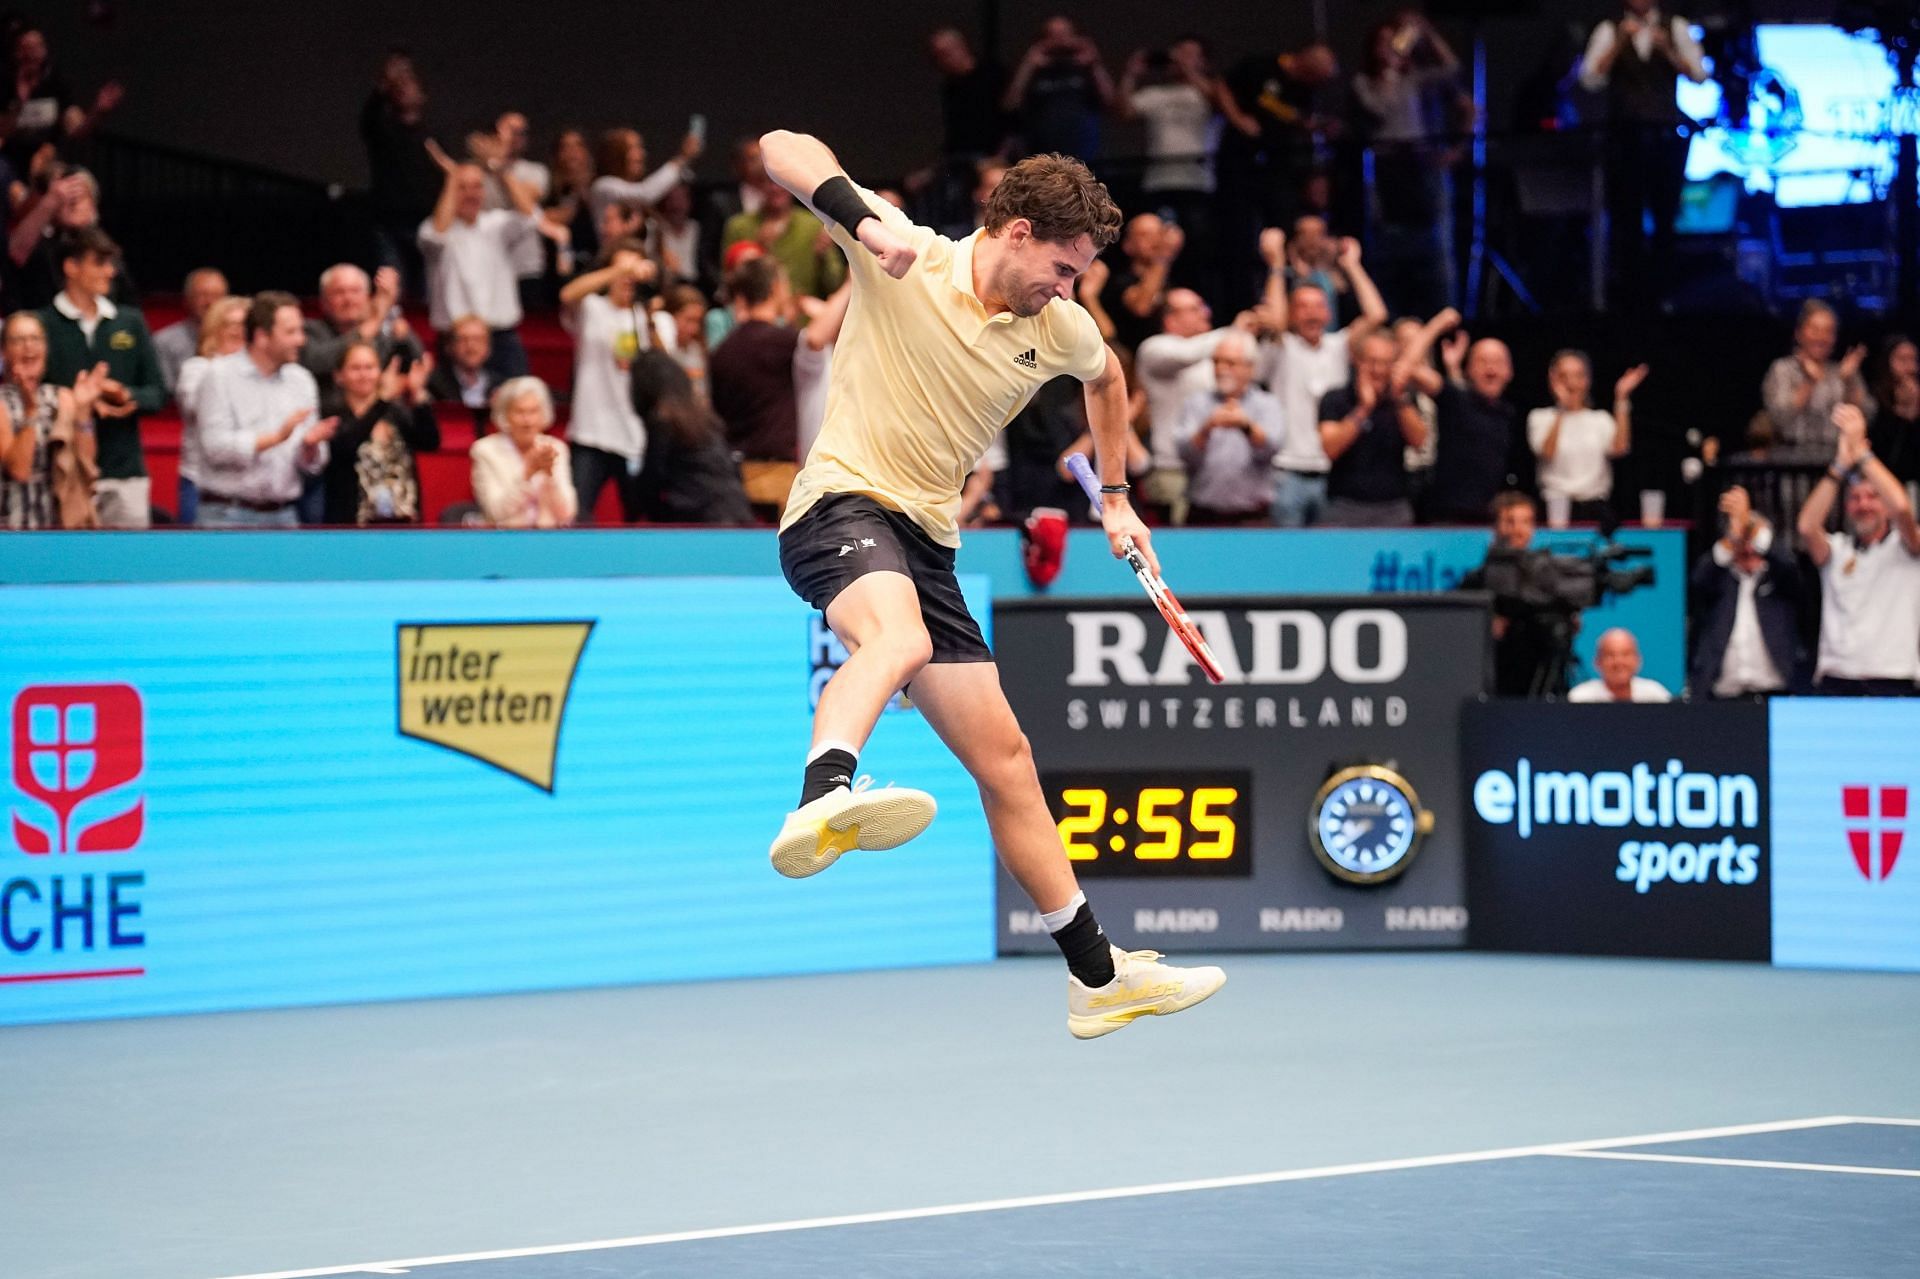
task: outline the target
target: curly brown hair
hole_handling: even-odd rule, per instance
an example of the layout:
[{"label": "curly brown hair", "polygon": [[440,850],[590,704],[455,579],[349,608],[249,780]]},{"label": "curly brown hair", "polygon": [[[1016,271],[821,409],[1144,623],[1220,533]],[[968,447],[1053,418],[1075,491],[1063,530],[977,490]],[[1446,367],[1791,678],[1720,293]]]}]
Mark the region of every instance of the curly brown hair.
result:
[{"label": "curly brown hair", "polygon": [[1012,219],[1029,219],[1037,240],[1070,244],[1083,234],[1089,237],[1096,251],[1105,249],[1119,237],[1123,216],[1106,188],[1078,159],[1054,153],[1029,156],[1008,170],[988,200],[985,209],[985,227],[989,235],[998,235]]}]

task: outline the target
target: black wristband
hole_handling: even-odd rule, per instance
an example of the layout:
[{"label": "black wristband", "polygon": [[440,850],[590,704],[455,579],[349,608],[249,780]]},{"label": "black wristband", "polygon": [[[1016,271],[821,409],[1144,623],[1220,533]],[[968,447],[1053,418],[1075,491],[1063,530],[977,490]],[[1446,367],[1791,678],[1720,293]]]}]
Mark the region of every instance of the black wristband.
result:
[{"label": "black wristband", "polygon": [[1131,484],[1123,482],[1118,484],[1104,484],[1100,486],[1100,492],[1104,494],[1130,494]]},{"label": "black wristband", "polygon": [[812,206],[818,214],[838,224],[851,235],[855,235],[860,221],[877,216],[847,177],[838,175],[822,183],[814,192],[811,199]]}]

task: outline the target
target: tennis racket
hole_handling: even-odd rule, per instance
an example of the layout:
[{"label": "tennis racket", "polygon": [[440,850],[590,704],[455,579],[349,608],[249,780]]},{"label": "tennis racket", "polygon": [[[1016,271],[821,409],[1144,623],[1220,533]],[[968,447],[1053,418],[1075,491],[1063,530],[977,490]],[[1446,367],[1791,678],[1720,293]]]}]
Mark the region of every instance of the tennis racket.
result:
[{"label": "tennis racket", "polygon": [[[1173,632],[1182,642],[1211,682],[1217,684],[1224,682],[1224,672],[1203,636],[1193,624],[1178,600],[1135,547],[1131,538],[1123,538],[1121,545],[1123,555],[1143,588]],[[1096,510],[1102,509],[1102,496],[1090,462],[1084,454],[1074,453],[1067,457],[1067,467],[1088,495]]]}]

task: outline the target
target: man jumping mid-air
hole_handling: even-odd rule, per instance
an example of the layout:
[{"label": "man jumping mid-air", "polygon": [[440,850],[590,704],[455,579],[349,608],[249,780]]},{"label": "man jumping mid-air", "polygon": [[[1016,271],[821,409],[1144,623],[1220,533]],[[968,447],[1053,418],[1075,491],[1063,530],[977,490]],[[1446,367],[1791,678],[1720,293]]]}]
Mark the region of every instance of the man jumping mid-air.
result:
[{"label": "man jumping mid-air", "polygon": [[816,874],[850,850],[895,848],[923,831],[935,814],[934,798],[918,790],[855,784],[856,757],[887,703],[902,688],[976,781],[999,857],[1037,905],[1069,965],[1069,1030],[1080,1039],[1108,1034],[1140,1016],[1178,1012],[1212,995],[1226,980],[1221,969],[1168,967],[1153,953],[1111,948],[1078,887],[1043,795],[1027,743],[1002,690],[989,648],[966,607],[953,571],[962,485],[996,434],[1050,379],[1066,374],[1082,380],[1103,483],[1103,525],[1116,554],[1128,536],[1158,571],[1147,530],[1131,507],[1125,482],[1127,397],[1120,366],[1087,313],[1072,300],[1074,281],[1118,232],[1122,218],[1104,186],[1078,161],[1058,155],[1031,156],[1008,171],[987,204],[985,228],[958,242],[937,235],[850,181],[829,149],[811,136],[777,130],[761,139],[766,172],[820,215],[851,262],[853,295],[832,366],[824,425],[792,489],[779,535],[782,570],[795,591],[823,614],[850,654],[819,698],[800,803],[771,845],[772,865],[790,878]]}]

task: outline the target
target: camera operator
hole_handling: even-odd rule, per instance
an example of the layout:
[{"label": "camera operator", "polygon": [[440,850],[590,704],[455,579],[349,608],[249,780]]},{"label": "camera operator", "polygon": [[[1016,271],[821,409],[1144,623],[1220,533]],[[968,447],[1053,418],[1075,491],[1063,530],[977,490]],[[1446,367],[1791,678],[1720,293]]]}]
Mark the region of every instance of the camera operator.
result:
[{"label": "camera operator", "polygon": [[[1874,455],[1868,443],[1866,417],[1858,407],[1843,403],[1830,416],[1839,438],[1835,459],[1811,492],[1798,517],[1797,532],[1821,578],[1823,602],[1815,680],[1818,692],[1848,696],[1913,695],[1920,672],[1920,528],[1902,485]],[[1845,487],[1844,510],[1851,532],[1825,532],[1836,494]]]},{"label": "camera operator", "polygon": [[1518,593],[1507,590],[1506,576],[1524,582],[1534,579],[1551,556],[1532,547],[1538,523],[1532,498],[1517,491],[1505,491],[1493,499],[1494,539],[1485,564],[1462,579],[1462,588],[1494,590],[1495,596],[1492,632],[1494,639],[1494,684],[1497,695],[1521,697],[1534,695],[1536,676],[1553,653],[1556,641],[1552,620],[1541,609],[1522,602]]}]

